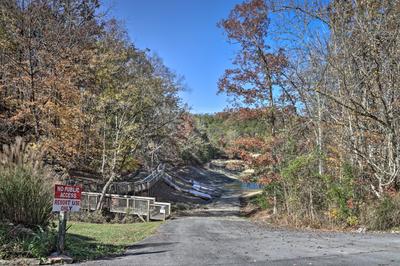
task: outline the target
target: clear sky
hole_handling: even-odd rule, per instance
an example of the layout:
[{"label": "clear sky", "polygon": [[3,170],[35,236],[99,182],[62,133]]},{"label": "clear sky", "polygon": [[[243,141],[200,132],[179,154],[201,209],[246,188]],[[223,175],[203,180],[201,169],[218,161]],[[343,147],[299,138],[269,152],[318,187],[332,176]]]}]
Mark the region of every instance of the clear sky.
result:
[{"label": "clear sky", "polygon": [[184,101],[191,107],[191,111],[195,113],[208,113],[221,111],[228,105],[227,98],[223,95],[217,95],[217,81],[226,68],[230,67],[230,61],[234,56],[234,47],[227,43],[222,31],[216,25],[219,20],[226,18],[230,10],[241,0],[103,0],[104,6],[111,9],[108,14],[124,22],[131,40],[138,48],[148,48],[159,55],[167,66],[179,74],[184,76],[188,90],[181,95]]}]

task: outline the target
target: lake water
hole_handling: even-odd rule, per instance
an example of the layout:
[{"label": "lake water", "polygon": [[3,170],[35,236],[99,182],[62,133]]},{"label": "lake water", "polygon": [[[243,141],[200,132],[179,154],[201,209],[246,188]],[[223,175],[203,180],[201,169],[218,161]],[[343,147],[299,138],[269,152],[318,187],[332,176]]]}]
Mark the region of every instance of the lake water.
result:
[{"label": "lake water", "polygon": [[263,186],[257,183],[253,182],[241,182],[241,188],[247,190],[258,190],[263,188]]}]

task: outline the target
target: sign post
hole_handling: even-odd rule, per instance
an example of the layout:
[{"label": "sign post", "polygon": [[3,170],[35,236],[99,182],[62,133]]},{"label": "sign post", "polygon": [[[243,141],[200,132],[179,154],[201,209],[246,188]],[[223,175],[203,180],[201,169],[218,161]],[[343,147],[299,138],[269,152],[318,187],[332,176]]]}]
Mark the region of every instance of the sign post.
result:
[{"label": "sign post", "polygon": [[58,254],[63,254],[65,251],[65,237],[66,233],[67,217],[67,213],[63,211],[60,211],[59,216],[58,236],[57,246],[57,250]]},{"label": "sign post", "polygon": [[67,218],[68,212],[76,212],[80,210],[80,203],[82,188],[79,186],[59,185],[55,185],[55,191],[53,203],[53,212],[59,212],[59,217],[58,238],[57,249],[59,254],[63,254],[65,250],[65,239],[67,223]]}]

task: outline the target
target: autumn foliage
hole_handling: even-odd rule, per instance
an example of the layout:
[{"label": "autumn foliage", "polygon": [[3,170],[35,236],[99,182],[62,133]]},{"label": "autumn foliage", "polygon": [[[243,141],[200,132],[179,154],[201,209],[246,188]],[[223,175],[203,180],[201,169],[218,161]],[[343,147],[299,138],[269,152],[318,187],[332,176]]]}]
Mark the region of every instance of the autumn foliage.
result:
[{"label": "autumn foliage", "polygon": [[[232,97],[235,103],[232,109],[216,115],[215,120],[228,130],[225,135],[211,128],[209,134],[219,133],[220,144],[229,156],[242,159],[254,172],[247,180],[253,180],[265,185],[266,197],[274,214],[282,216],[289,223],[317,226],[336,224],[354,226],[362,223],[377,228],[386,223],[379,217],[385,216],[390,222],[398,210],[397,200],[399,192],[400,174],[399,92],[396,88],[399,84],[399,72],[393,61],[400,56],[398,50],[400,25],[397,19],[398,5],[391,1],[315,1],[311,4],[299,1],[246,0],[233,8],[227,18],[222,20],[218,25],[225,33],[228,41],[238,47],[232,66],[221,77],[218,84],[220,92]],[[396,209],[389,211],[389,205]]]},{"label": "autumn foliage", "polygon": [[45,161],[65,172],[72,168],[79,168],[94,171],[106,176],[118,176],[123,172],[133,171],[139,167],[151,168],[167,158],[179,161],[183,135],[174,134],[180,130],[185,111],[181,105],[178,93],[182,88],[179,77],[165,66],[160,58],[149,55],[147,51],[138,49],[130,41],[122,25],[114,19],[106,20],[100,10],[100,1],[94,0],[52,1],[26,0],[22,1],[0,1],[0,144],[11,144],[17,136],[22,136],[26,141],[39,144],[46,150]]}]

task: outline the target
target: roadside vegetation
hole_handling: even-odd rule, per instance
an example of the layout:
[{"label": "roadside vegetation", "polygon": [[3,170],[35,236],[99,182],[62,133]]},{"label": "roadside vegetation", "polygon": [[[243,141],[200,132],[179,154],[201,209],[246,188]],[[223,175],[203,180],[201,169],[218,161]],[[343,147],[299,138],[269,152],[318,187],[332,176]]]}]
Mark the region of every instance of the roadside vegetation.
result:
[{"label": "roadside vegetation", "polygon": [[161,222],[160,222],[125,224],[99,224],[75,222],[70,222],[70,227],[67,234],[67,248],[69,253],[74,259],[78,261],[94,259],[102,257],[120,255],[124,253],[128,247],[154,233]]},{"label": "roadside vegetation", "polygon": [[[56,222],[51,211],[53,192],[53,181],[50,170],[43,165],[42,158],[36,147],[26,145],[21,138],[17,138],[15,144],[3,147],[3,152],[0,153],[0,202],[3,202],[0,206],[0,259],[9,259],[21,257],[28,257],[35,258],[45,261],[48,255],[56,250]],[[123,254],[127,247],[153,233],[161,222],[141,223],[131,223],[135,220],[127,218],[111,220],[112,222],[124,224],[107,224],[104,217],[99,213],[94,213],[83,213],[79,215],[93,223],[70,222],[67,234],[67,250],[74,260],[84,260],[113,255]]]},{"label": "roadside vegetation", "polygon": [[56,239],[56,232],[54,227],[37,227],[32,229],[19,225],[0,223],[0,259],[8,260],[18,258],[35,258],[44,261],[51,252],[55,251]]},{"label": "roadside vegetation", "polygon": [[[113,224],[105,223],[101,224],[74,222],[69,222],[69,228],[67,232],[66,243],[67,254],[71,256],[76,261],[87,260],[111,256],[121,255],[131,246],[155,232],[155,231],[162,222]],[[16,226],[4,224],[0,224],[0,259],[27,258],[25,257],[35,258],[45,262],[48,255],[56,250],[56,240],[57,234],[55,226],[44,228],[38,228],[31,230],[20,225]]]},{"label": "roadside vegetation", "polygon": [[49,254],[54,248],[56,239],[54,229],[51,222],[52,216],[51,212],[53,191],[52,180],[50,172],[43,164],[41,154],[35,147],[28,146],[23,142],[21,138],[17,138],[15,144],[3,146],[3,152],[0,152],[0,201],[2,204],[0,206],[0,259],[18,257],[32,257],[41,258]]},{"label": "roadside vegetation", "polygon": [[[151,170],[161,162],[179,164],[197,157],[196,152],[189,153],[185,151],[193,138],[206,145],[206,141],[197,136],[194,130],[184,128],[187,123],[188,111],[177,94],[184,89],[183,79],[166,67],[158,56],[137,48],[129,39],[123,25],[113,18],[107,20],[100,10],[101,2],[97,0],[40,1],[34,0],[9,0],[0,2],[0,214],[0,258],[25,257],[44,257],[54,251],[55,239],[51,208],[54,183],[65,182],[71,169],[94,172],[103,185],[102,193],[106,193],[110,185],[124,174],[142,170]],[[122,250],[124,242],[112,247],[117,252]],[[138,231],[150,232],[145,226],[137,225]],[[101,253],[108,254],[107,248],[89,256],[94,257]],[[100,239],[91,248],[101,245]]]},{"label": "roadside vegetation", "polygon": [[268,210],[268,217],[275,222],[297,226],[324,227],[365,227],[378,230],[385,230],[400,225],[399,213],[400,155],[400,95],[398,90],[400,73],[396,63],[400,56],[398,48],[400,26],[398,18],[399,6],[395,1],[315,1],[311,3],[300,1],[246,0],[234,7],[228,16],[218,24],[230,43],[235,43],[238,48],[231,68],[227,69],[219,81],[219,92],[229,95],[234,103],[233,108],[214,115],[197,115],[197,120],[213,144],[231,158],[243,160],[247,168],[254,172],[245,179],[261,183],[264,187],[264,193],[255,200],[261,207]]}]

